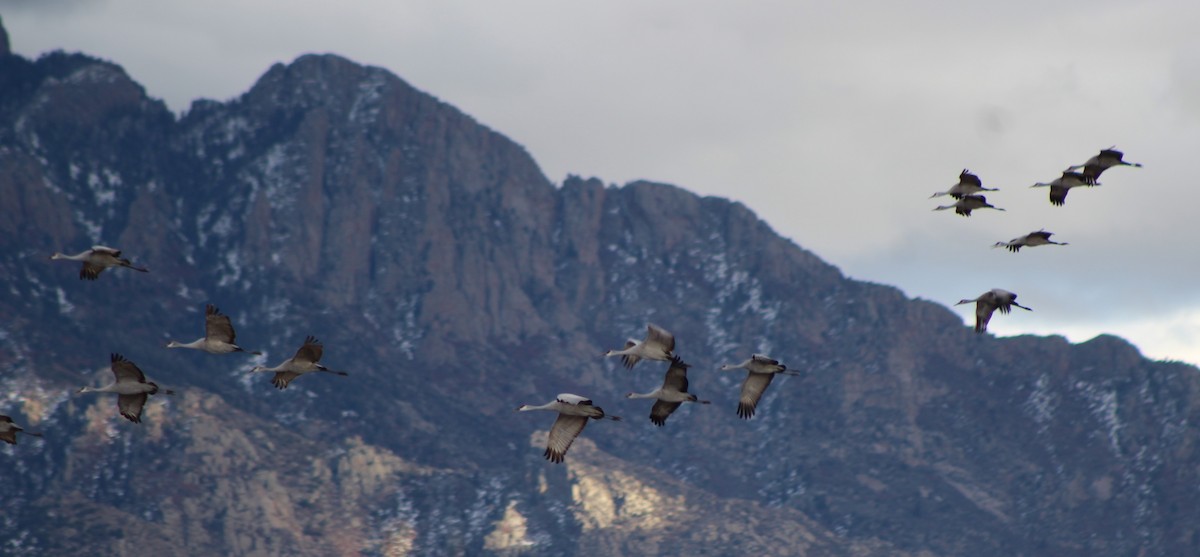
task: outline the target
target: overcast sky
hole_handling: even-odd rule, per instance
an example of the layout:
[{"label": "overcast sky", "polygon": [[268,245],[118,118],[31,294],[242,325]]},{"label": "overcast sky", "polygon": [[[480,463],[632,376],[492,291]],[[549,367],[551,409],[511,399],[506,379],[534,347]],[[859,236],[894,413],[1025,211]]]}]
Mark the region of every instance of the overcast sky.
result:
[{"label": "overcast sky", "polygon": [[[645,178],[743,202],[780,232],[855,278],[898,286],[909,295],[949,304],[996,287],[1011,290],[1036,311],[997,316],[988,328],[998,334],[1060,334],[1079,342],[1105,332],[1129,338],[1148,356],[1200,363],[1200,233],[1195,225],[1200,192],[1186,168],[1200,152],[1200,7],[1196,0],[947,2],[649,1],[312,1],[0,0],[0,10],[15,52],[32,58],[51,49],[86,52],[118,63],[178,113],[196,98],[229,99],[245,91],[271,64],[311,52],[333,52],[362,63],[382,66],[525,146],[553,182],[571,173],[619,184]],[[1145,168],[1112,168],[1097,188],[1072,191],[1064,207],[1051,207],[1045,189],[1028,189],[1113,144]],[[949,199],[927,197],[954,184],[965,167],[999,190],[987,199],[1008,212],[977,211],[970,219],[930,209]],[[1015,254],[989,246],[1044,227],[1072,245],[1038,247]],[[960,306],[964,321],[973,321],[973,307]]]}]

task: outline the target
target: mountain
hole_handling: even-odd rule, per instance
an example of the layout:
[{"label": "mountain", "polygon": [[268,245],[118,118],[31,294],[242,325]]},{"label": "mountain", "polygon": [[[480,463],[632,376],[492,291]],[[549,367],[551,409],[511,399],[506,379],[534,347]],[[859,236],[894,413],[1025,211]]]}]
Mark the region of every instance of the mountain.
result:
[{"label": "mountain", "polygon": [[[331,55],[308,55],[270,68],[245,94],[225,102],[201,100],[177,117],[114,63],[57,51],[30,61],[0,48],[0,263],[7,277],[0,308],[0,411],[46,434],[4,447],[0,465],[0,555],[619,555],[998,556],[1185,555],[1200,545],[1196,500],[1200,383],[1194,366],[1147,360],[1121,338],[1102,336],[1078,345],[1057,337],[976,335],[943,305],[909,298],[893,287],[853,280],[776,232],[741,204],[650,181],[616,186],[576,176],[554,185],[521,146],[387,72]],[[599,354],[643,333],[650,320],[674,332],[696,391],[713,405],[683,408],[660,429],[648,421],[649,403],[622,398],[660,383],[663,366],[649,361],[630,371]],[[232,316],[242,344],[270,366],[288,357],[310,333],[325,342],[324,363],[350,376],[306,375],[281,392],[248,371],[258,358],[165,349],[166,341],[200,337],[206,302]],[[514,414],[519,403],[542,404],[561,391],[583,394],[625,421],[588,426],[560,466],[540,458],[550,413]],[[153,396],[140,425],[119,418],[111,395],[75,394],[80,386],[107,383],[112,352],[122,353],[177,396]],[[753,352],[769,353],[803,374],[775,380],[751,421],[734,415],[741,375],[716,370]],[[96,243],[119,247],[149,274],[110,269],[94,282],[77,279],[77,264],[46,260],[53,251],[74,252]]]}]

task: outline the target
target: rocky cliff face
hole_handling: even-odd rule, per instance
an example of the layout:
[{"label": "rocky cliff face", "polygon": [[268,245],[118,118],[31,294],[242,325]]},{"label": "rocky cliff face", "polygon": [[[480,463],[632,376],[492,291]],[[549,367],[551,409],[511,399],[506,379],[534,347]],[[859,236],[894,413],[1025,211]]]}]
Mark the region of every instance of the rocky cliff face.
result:
[{"label": "rocky cliff face", "polygon": [[[1123,340],[1104,336],[1075,346],[1058,337],[979,338],[946,308],[880,285],[854,281],[771,230],[742,205],[651,182],[608,187],[594,178],[550,184],[524,149],[385,71],[331,56],[308,56],[272,68],[244,95],[226,103],[199,101],[177,118],[114,64],[60,52],[34,61],[0,54],[0,247],[0,264],[8,277],[0,305],[0,410],[47,432],[45,440],[26,438],[0,456],[0,554],[363,555],[527,554],[584,555],[1183,555],[1195,549],[1200,382],[1191,366],[1147,361]],[[682,409],[660,430],[645,419],[650,405],[621,398],[661,382],[661,365],[626,370],[597,356],[640,333],[650,320],[675,332],[696,391],[714,405]],[[270,366],[291,355],[307,333],[326,341],[325,363],[351,375],[303,377],[282,393],[247,371],[257,359],[165,350],[165,340],[199,337],[204,303],[216,303],[234,318],[243,347],[264,350]],[[589,426],[560,467],[539,458],[550,415],[513,414],[516,404],[543,402],[558,392],[581,392],[626,421]],[[121,420],[110,397],[72,394],[81,385],[107,383],[107,353],[122,352],[179,396],[155,398],[140,426]],[[771,353],[805,375],[777,380],[749,422],[733,414],[741,376],[715,370],[754,351]],[[95,242],[118,246],[151,273],[106,272],[96,283],[79,281],[75,265],[45,260],[52,251],[79,251]]]}]

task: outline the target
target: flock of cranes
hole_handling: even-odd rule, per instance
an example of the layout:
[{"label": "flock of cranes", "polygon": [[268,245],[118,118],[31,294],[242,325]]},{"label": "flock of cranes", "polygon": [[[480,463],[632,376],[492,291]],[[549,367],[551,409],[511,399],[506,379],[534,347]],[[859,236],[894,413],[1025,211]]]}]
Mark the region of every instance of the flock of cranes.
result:
[{"label": "flock of cranes", "polygon": [[[620,357],[625,368],[632,369],[642,360],[670,362],[661,386],[647,393],[629,392],[627,399],[654,399],[649,421],[660,427],[684,403],[711,404],[690,392],[687,371],[691,366],[675,354],[675,338],[669,331],[650,323],[643,340],[628,339],[623,349],[606,351],[605,357]],[[544,405],[522,405],[517,411],[549,410],[559,415],[549,432],[544,457],[552,462],[562,463],[568,449],[590,420],[620,420],[619,416],[610,416],[586,397],[565,393]],[[114,383],[101,387],[83,386],[78,392],[116,393],[119,414],[132,422],[140,423],[143,409],[149,397],[158,394],[175,394],[171,389],[161,389],[134,363],[121,354],[113,353],[110,358],[110,368],[114,376]],[[753,417],[759,401],[776,374],[798,375],[775,360],[762,355],[753,355],[744,362],[720,366],[723,371],[743,369],[748,373],[742,385],[737,410],[737,415],[745,420]],[[166,347],[198,350],[211,354],[243,353],[259,356],[262,352],[247,350],[236,343],[236,332],[229,317],[209,303],[205,310],[205,335],[191,342],[169,341]],[[323,344],[313,336],[308,336],[295,355],[273,367],[258,365],[251,368],[250,373],[273,373],[272,385],[283,390],[294,380],[304,374],[323,373],[346,376],[346,372],[332,370],[321,364]],[[106,246],[97,245],[76,255],[53,254],[50,259],[82,262],[80,279],[95,280],[108,268],[123,267],[142,272],[149,271],[120,256],[122,251]],[[23,431],[6,416],[0,416],[0,438],[14,444],[17,432]]]},{"label": "flock of cranes", "polygon": [[[1050,187],[1049,202],[1055,206],[1063,206],[1070,188],[1099,186],[1099,177],[1105,170],[1117,166],[1142,167],[1141,163],[1132,163],[1124,160],[1124,154],[1113,146],[1101,151],[1083,164],[1069,166],[1060,177],[1048,183],[1035,183],[1031,188]],[[957,200],[954,204],[936,207],[934,211],[954,209],[958,215],[969,217],[973,210],[988,208],[1004,211],[1004,209],[993,206],[978,192],[998,190],[983,187],[982,182],[978,176],[965,169],[959,174],[959,182],[946,191],[934,193],[931,198],[949,195]],[[1018,307],[1032,312],[1031,308],[1016,303],[1017,294],[1003,289],[995,288],[973,299],[962,299],[954,305],[976,303],[976,318],[974,331],[984,333],[994,312],[1009,313],[1012,307]],[[1023,247],[1033,247],[1045,245],[1069,245],[1065,242],[1056,242],[1049,239],[1053,234],[1044,228],[1005,242],[998,242],[992,247],[1002,247],[1016,254]]]},{"label": "flock of cranes", "polygon": [[[643,360],[670,362],[661,386],[647,393],[630,392],[625,397],[631,399],[655,399],[649,415],[650,421],[657,426],[663,426],[669,416],[684,403],[712,404],[707,400],[700,400],[696,394],[690,393],[687,372],[691,366],[675,354],[675,337],[662,327],[652,323],[647,325],[646,337],[641,340],[629,339],[621,350],[609,350],[602,356],[609,357],[619,356],[625,368],[632,369]],[[608,415],[590,399],[579,395],[564,393],[558,395],[555,400],[543,405],[521,405],[516,411],[533,411],[542,410],[558,412],[558,417],[549,431],[544,457],[554,463],[563,463],[565,454],[574,440],[583,430],[589,419],[620,421],[621,417]],[[759,401],[776,374],[800,375],[773,359],[755,354],[744,362],[719,366],[722,371],[745,369],[748,373],[741,386],[737,414],[742,419],[753,418]]]},{"label": "flock of cranes", "polygon": [[[118,352],[110,355],[110,368],[114,378],[113,383],[100,387],[83,386],[77,393],[116,393],[119,414],[134,423],[140,423],[143,409],[149,397],[160,393],[170,395],[174,394],[173,390],[160,388],[156,383],[147,380],[145,373],[134,363]],[[165,347],[193,349],[212,354],[242,353],[261,356],[259,351],[246,350],[236,343],[236,333],[229,317],[212,304],[207,304],[205,310],[205,336],[190,342],[169,341]],[[343,371],[334,371],[319,363],[323,353],[323,344],[313,336],[308,336],[295,355],[274,367],[255,366],[250,373],[266,372],[273,373],[272,385],[283,390],[294,380],[304,374],[320,372],[343,376],[349,375]],[[136,266],[117,249],[101,245],[96,245],[89,249],[74,255],[66,255],[56,252],[49,259],[82,262],[79,279],[96,280],[105,269],[123,267],[142,272],[149,272],[146,268]],[[22,430],[14,425],[7,416],[0,416],[0,438],[15,445],[15,433]]]},{"label": "flock of cranes", "polygon": [[[643,360],[669,362],[661,386],[646,393],[629,392],[626,399],[655,399],[649,415],[650,421],[660,428],[683,403],[711,404],[689,391],[688,370],[691,366],[675,354],[675,338],[669,331],[650,323],[643,340],[629,339],[622,348],[606,351],[604,357],[620,357],[625,368],[632,369]],[[621,420],[608,414],[587,397],[564,393],[544,405],[521,405],[517,411],[553,411],[559,414],[549,432],[544,457],[552,462],[561,463],[574,440],[583,430],[589,420]],[[140,423],[143,408],[150,395],[174,393],[148,380],[140,368],[121,354],[113,353],[109,360],[115,382],[102,388],[82,387],[79,392],[116,393],[119,413],[131,422]],[[1032,187],[1049,187],[1052,205],[1062,206],[1070,189],[1100,185],[1098,179],[1104,171],[1115,166],[1139,167],[1143,165],[1125,161],[1120,151],[1109,147],[1083,164],[1070,166],[1050,183],[1035,183]],[[745,370],[747,374],[741,386],[737,414],[742,419],[753,418],[760,399],[777,374],[799,375],[774,359],[755,354],[743,362],[719,366],[722,371]],[[331,370],[322,364],[323,344],[312,336],[307,336],[295,355],[272,367],[256,365],[250,373],[273,373],[272,384],[282,390],[301,375],[323,373],[346,376],[347,372]],[[229,317],[209,303],[205,311],[205,336],[190,342],[169,341],[166,347],[194,349],[211,354],[243,353],[257,355],[262,353],[244,349],[236,343],[236,333]],[[932,197],[949,196],[956,200],[952,205],[938,206],[934,210],[953,210],[966,218],[979,209],[1005,210],[989,203],[982,193],[998,190],[984,187],[978,176],[964,168],[957,184],[945,191],[935,193]],[[136,266],[117,249],[98,245],[74,255],[53,254],[50,259],[82,262],[79,278],[95,281],[105,269],[122,267],[145,273],[148,269]],[[1016,302],[1016,293],[997,288],[972,299],[962,299],[956,305],[975,303],[976,309],[975,332],[984,333],[994,312],[1009,313],[1013,307],[1032,310]],[[994,245],[1016,253],[1023,247],[1068,244],[1051,240],[1052,233],[1043,229]],[[40,436],[16,426],[10,417],[0,415],[0,439],[15,445],[17,432]]]}]

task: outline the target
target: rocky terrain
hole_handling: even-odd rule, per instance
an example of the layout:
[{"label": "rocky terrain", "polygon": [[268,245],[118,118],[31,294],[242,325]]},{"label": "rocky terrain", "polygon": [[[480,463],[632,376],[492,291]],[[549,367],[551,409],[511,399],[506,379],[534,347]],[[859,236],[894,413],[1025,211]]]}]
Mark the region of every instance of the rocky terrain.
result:
[{"label": "rocky terrain", "polygon": [[[999,556],[1189,555],[1200,545],[1197,428],[1200,418],[1200,382],[1194,366],[1145,360],[1128,342],[1106,335],[1078,345],[1059,337],[980,337],[941,304],[909,298],[890,286],[856,281],[771,229],[741,204],[643,181],[619,186],[579,177],[552,184],[522,147],[386,71],[325,54],[273,66],[243,95],[225,102],[198,100],[182,115],[173,114],[114,63],[56,51],[33,61],[12,54],[0,30],[0,269],[0,411],[46,434],[0,449],[0,555],[620,555]],[[681,409],[660,429],[648,421],[649,403],[622,398],[660,383],[662,366],[647,362],[630,371],[598,355],[641,333],[649,320],[674,331],[691,370],[692,388],[713,405]],[[559,466],[540,458],[551,414],[514,414],[519,403],[542,404],[561,391],[586,394],[624,422],[593,423]],[[80,386],[106,384],[110,352],[123,353],[177,396],[154,396],[140,425],[120,418],[111,395],[74,394]],[[741,375],[716,370],[753,352],[768,352],[804,374],[775,380],[752,421],[739,420],[734,412]],[[287,359],[309,333],[326,342],[324,363],[350,376],[305,376],[281,392],[249,367]],[[265,356],[216,355],[164,348],[167,341],[200,337],[206,302],[232,315],[240,344]],[[107,270],[97,282],[79,281],[77,264],[46,259],[53,251],[76,252],[96,243],[117,246],[150,274]]]}]

